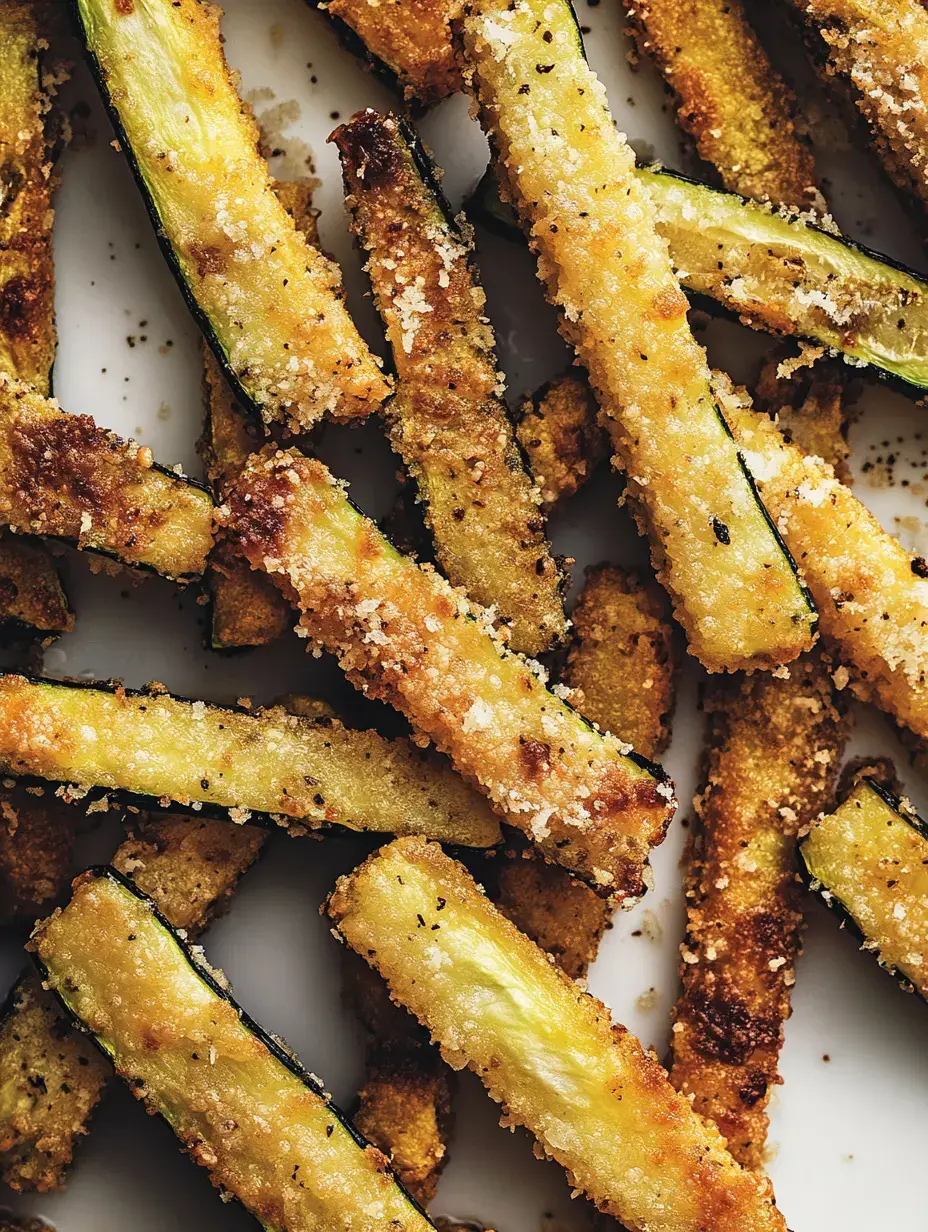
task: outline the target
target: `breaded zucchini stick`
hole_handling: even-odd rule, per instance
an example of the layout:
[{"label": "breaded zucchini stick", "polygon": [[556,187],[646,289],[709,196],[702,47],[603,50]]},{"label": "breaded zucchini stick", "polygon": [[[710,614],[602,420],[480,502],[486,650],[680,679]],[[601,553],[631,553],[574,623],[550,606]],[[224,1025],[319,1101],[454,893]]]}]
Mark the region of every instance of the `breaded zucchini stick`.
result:
[{"label": "breaded zucchini stick", "polygon": [[207,490],[187,477],[154,463],[150,449],[98,427],[90,416],[67,414],[27,384],[0,373],[0,522],[19,533],[32,533],[64,539],[80,549],[106,555],[133,568],[153,571],[182,582],[203,573],[212,541],[213,503]]},{"label": "breaded zucchini stick", "polygon": [[466,871],[434,845],[416,839],[394,841],[338,883],[327,907],[340,936],[388,980],[392,996],[422,1020],[454,1068],[471,1067],[505,1109],[504,1124],[527,1126],[543,1151],[563,1165],[573,1185],[633,1232],[781,1232],[786,1227],[774,1204],[769,1182],[742,1170],[730,1157],[716,1128],[703,1121],[671,1086],[663,1070],[629,1033],[613,1026],[606,1008],[583,992],[487,900]]},{"label": "breaded zucchini stick", "polygon": [[519,408],[516,432],[518,440],[528,458],[531,472],[540,489],[543,509],[548,513],[563,500],[568,499],[585,483],[595,468],[609,454],[608,435],[598,423],[599,408],[587,380],[573,370],[557,377],[524,400]]},{"label": "breaded zucchini stick", "polygon": [[890,178],[907,194],[928,205],[928,16],[920,0],[789,0],[809,32],[815,58],[827,79],[837,78],[847,85],[873,136],[874,145]]},{"label": "breaded zucchini stick", "polygon": [[54,560],[47,548],[36,542],[28,542],[21,537],[5,534],[0,536],[0,645],[38,639],[46,646],[60,634],[72,630],[74,623],[74,615],[62,586]]},{"label": "breaded zucchini stick", "polygon": [[470,230],[453,216],[439,186],[439,176],[411,127],[396,116],[382,116],[368,108],[332,134],[341,158],[346,198],[357,237],[368,258],[367,271],[392,350],[398,388],[386,409],[391,442],[417,487],[426,523],[432,533],[436,560],[449,580],[510,626],[510,647],[533,656],[561,643],[567,630],[562,598],[563,578],[546,541],[538,491],[522,463],[504,397],[493,331],[486,317],[486,298],[475,267]]},{"label": "breaded zucchini stick", "polygon": [[[79,1138],[84,1135],[112,1069],[82,1033],[71,1028],[54,996],[43,988],[35,974],[27,974],[14,989],[0,1018],[0,1180],[15,1190],[45,1190],[62,1188]],[[216,912],[222,910],[244,871],[257,859],[267,832],[251,826],[231,826],[216,820],[160,816],[137,818],[135,830],[116,851],[113,864],[151,896],[174,925],[192,935],[201,931]]]},{"label": "breaded zucchini stick", "polygon": [[768,1122],[766,1108],[772,1086],[779,1082],[778,1060],[801,941],[800,887],[796,883],[796,834],[831,804],[847,730],[846,719],[837,711],[829,662],[813,654],[788,667],[789,679],[757,675],[715,690],[707,705],[710,727],[706,784],[695,804],[700,823],[687,882],[687,936],[681,949],[683,989],[674,1014],[671,1081],[690,1101],[694,1110],[718,1124],[732,1154],[747,1168],[762,1169]]},{"label": "breaded zucchini stick", "polygon": [[307,429],[324,414],[350,418],[366,414],[381,402],[390,388],[345,309],[338,266],[306,242],[274,193],[267,166],[259,152],[256,123],[240,101],[222,49],[218,8],[192,0],[151,0],[143,4],[115,4],[110,0],[78,0],[75,6],[94,72],[172,268],[217,359],[242,401],[270,421]]},{"label": "breaded zucchini stick", "polygon": [[861,948],[874,954],[882,967],[892,974],[906,991],[914,991],[928,1000],[928,827],[905,799],[900,800],[873,778],[864,778],[833,813],[817,821],[802,840],[800,850],[810,885],[863,942]]},{"label": "breaded zucchini stick", "polygon": [[300,608],[303,634],[336,655],[351,681],[363,691],[393,705],[408,717],[417,732],[449,755],[457,770],[479,786],[507,821],[523,830],[550,860],[563,865],[607,896],[636,897],[644,891],[644,869],[650,848],[662,839],[673,810],[673,791],[662,772],[612,737],[597,733],[542,684],[535,665],[505,650],[494,634],[489,613],[473,606],[436,573],[399,554],[347,498],[344,487],[318,462],[289,449],[253,457],[230,497],[229,532],[236,549],[277,580]]},{"label": "breaded zucchini stick", "polygon": [[422,107],[426,107],[459,90],[461,85],[460,70],[453,53],[451,24],[461,8],[459,0],[385,0],[373,5],[367,0],[309,0],[328,16],[347,49],[374,73],[400,89],[407,100]]},{"label": "breaded zucchini stick", "polygon": [[687,304],[672,269],[666,243],[656,235],[654,204],[634,174],[634,155],[612,123],[603,88],[585,61],[579,30],[568,0],[520,0],[511,8],[505,0],[476,0],[463,20],[463,40],[474,91],[506,185],[539,259],[539,273],[562,312],[562,330],[590,374],[642,525],[651,535],[653,561],[686,631],[691,652],[711,670],[769,667],[791,660],[813,643],[815,615],[790,559],[754,491],[751,476],[724,425],[710,387],[706,356],[693,337],[686,319]]},{"label": "breaded zucchini stick", "polygon": [[484,799],[437,759],[427,758],[406,739],[386,739],[374,731],[352,730],[330,716],[303,718],[278,708],[248,711],[181,699],[162,691],[131,691],[120,687],[40,680],[0,674],[0,772],[68,785],[60,794],[93,812],[126,801],[148,808],[178,807],[236,822],[277,823],[300,835],[329,824],[388,833],[421,831],[443,841],[489,847],[499,840],[499,826]]},{"label": "breaded zucchini stick", "polygon": [[[612,566],[604,565],[591,570],[572,614],[574,635],[563,680],[575,691],[571,701],[587,719],[629,741],[647,758],[659,757],[669,742],[669,715],[673,702],[674,658],[671,641],[672,632],[660,588]],[[586,976],[614,908],[558,867],[523,857],[508,861],[500,869],[494,901],[502,912],[556,960],[572,979]]]},{"label": "breaded zucchini stick", "polygon": [[7,778],[0,787],[0,926],[15,923],[30,923],[65,897],[73,871],[72,861],[78,818],[66,804],[41,787],[28,787]]},{"label": "breaded zucchini stick", "polygon": [[728,422],[755,475],[763,497],[800,566],[820,611],[822,637],[840,663],[837,675],[861,698],[875,704],[918,735],[928,737],[928,581],[921,558],[913,558],[878,522],[822,459],[804,455],[797,445],[788,443],[768,418],[753,411],[746,398],[725,380],[716,385]]},{"label": "breaded zucchini stick", "polygon": [[[266,645],[275,641],[293,624],[292,610],[277,588],[263,574],[253,571],[220,540],[211,554],[206,583],[211,599],[211,645],[217,650]],[[205,425],[198,447],[216,502],[221,504],[249,455],[262,445],[266,437],[258,422],[238,403],[212,352],[203,342]],[[274,191],[310,247],[318,248],[318,235],[312,197],[317,182],[312,179],[275,182]]]},{"label": "breaded zucchini stick", "polygon": [[807,143],[796,130],[796,99],[770,61],[745,14],[741,0],[623,0],[639,53],[653,59],[677,100],[679,124],[694,138],[699,155],[716,168],[726,189],[746,197],[801,208],[821,204],[814,162]]}]

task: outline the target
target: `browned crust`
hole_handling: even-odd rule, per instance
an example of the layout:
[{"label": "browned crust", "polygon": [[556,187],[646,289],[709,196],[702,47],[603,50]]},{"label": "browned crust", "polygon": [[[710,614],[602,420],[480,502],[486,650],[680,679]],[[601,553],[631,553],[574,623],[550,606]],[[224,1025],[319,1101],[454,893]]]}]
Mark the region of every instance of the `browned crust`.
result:
[{"label": "browned crust", "polygon": [[519,407],[516,431],[518,440],[528,458],[531,471],[540,489],[543,509],[549,512],[560,502],[570,498],[589,478],[598,464],[609,455],[609,437],[598,423],[599,407],[585,377],[571,370],[555,378],[523,401]]},{"label": "browned crust", "polygon": [[0,636],[15,638],[21,629],[31,636],[47,638],[72,630],[74,617],[51,554],[41,545],[0,533]]},{"label": "browned crust", "polygon": [[331,17],[341,20],[360,37],[368,52],[389,68],[398,78],[406,98],[426,107],[461,89],[461,74],[453,53],[450,26],[460,10],[460,0],[385,0],[374,6],[366,0],[328,0],[327,11]]},{"label": "browned crust", "polygon": [[486,624],[487,615],[474,608],[434,572],[396,554],[374,525],[350,506],[342,489],[322,465],[290,449],[253,458],[230,497],[229,529],[234,542],[255,568],[264,569],[284,586],[300,607],[303,633],[336,655],[351,681],[368,694],[396,707],[490,797],[499,811],[538,843],[546,856],[596,885],[603,895],[638,896],[644,891],[644,865],[649,848],[662,839],[672,811],[672,789],[649,774],[635,772],[612,737],[596,735],[549,695],[528,664],[499,648]]},{"label": "browned crust", "polygon": [[495,610],[510,629],[510,646],[525,654],[539,654],[560,644],[566,632],[561,574],[546,538],[538,490],[525,469],[505,402],[493,331],[486,316],[486,299],[473,258],[472,236],[465,224],[451,224],[436,183],[429,183],[402,121],[367,109],[332,134],[341,156],[346,196],[356,234],[368,256],[368,274],[392,350],[398,379],[395,396],[385,409],[392,443],[415,483],[440,567],[453,585],[462,587],[475,602]]},{"label": "browned crust", "polygon": [[77,818],[73,811],[50,792],[38,787],[27,788],[8,779],[9,785],[0,787],[0,924],[30,923],[65,897],[70,882]]},{"label": "browned crust", "polygon": [[795,840],[800,830],[831,805],[848,724],[836,708],[830,663],[808,655],[788,669],[789,677],[756,676],[717,688],[708,702],[710,721],[706,786],[694,803],[700,822],[687,879],[687,936],[681,950],[683,990],[675,1011],[671,1081],[690,1098],[695,1110],[717,1123],[735,1158],[751,1169],[762,1168],[768,1121],[766,1108],[772,1086],[779,1082],[778,1060],[801,941],[800,891],[796,878]]},{"label": "browned crust", "polygon": [[625,0],[626,10],[639,51],[653,59],[677,98],[679,125],[694,138],[700,156],[716,167],[726,189],[747,197],[792,206],[809,206],[822,200],[816,188],[816,171],[809,147],[796,128],[796,98],[771,63],[747,19],[740,0]]},{"label": "browned crust", "polygon": [[[819,457],[832,466],[838,478],[845,484],[851,482],[847,461],[850,452],[847,440],[850,423],[850,400],[839,362],[817,362],[812,368],[805,366],[793,370],[790,360],[795,354],[795,348],[786,344],[777,347],[763,365],[755,389],[757,404],[775,418],[786,439],[796,444],[804,453]],[[778,375],[785,362],[788,375]]]},{"label": "browned crust", "polygon": [[205,492],[154,467],[150,451],[97,426],[90,416],[63,413],[55,401],[44,398],[22,382],[0,374],[0,518],[16,532],[48,535],[72,541],[79,547],[113,554],[126,564],[143,564],[172,577],[183,578],[202,573],[212,540],[212,504]]}]

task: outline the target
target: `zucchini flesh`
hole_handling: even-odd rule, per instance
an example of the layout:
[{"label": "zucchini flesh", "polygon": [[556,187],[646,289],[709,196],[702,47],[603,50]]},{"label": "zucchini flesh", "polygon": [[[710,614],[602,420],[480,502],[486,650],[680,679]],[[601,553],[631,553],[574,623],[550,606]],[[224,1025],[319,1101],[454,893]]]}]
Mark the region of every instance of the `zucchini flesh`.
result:
[{"label": "zucchini flesh", "polygon": [[[669,713],[673,703],[675,657],[671,652],[672,630],[659,587],[607,564],[590,570],[572,613],[573,637],[564,676],[565,683],[574,690],[571,703],[601,729],[619,733],[650,759],[661,754],[669,742]],[[522,857],[502,864],[493,898],[500,910],[544,950],[552,955],[571,978],[583,978],[594,959],[614,908],[559,868]]]},{"label": "zucchini flesh", "polygon": [[310,1],[324,10],[346,48],[368,68],[388,84],[400,88],[405,98],[421,107],[426,107],[459,90],[461,86],[461,74],[453,52],[451,22],[460,9],[456,0],[387,0],[372,6],[367,0],[330,0],[326,3]]},{"label": "zucchini flesh", "polygon": [[928,1000],[928,828],[905,801],[896,800],[873,780],[862,780],[838,810],[816,823],[801,843],[800,852],[814,889],[818,889],[826,902],[863,937],[863,949],[873,952],[882,966],[894,974],[907,989]]},{"label": "zucchini flesh", "polygon": [[65,414],[58,405],[12,377],[0,374],[0,520],[18,533],[33,533],[60,538],[80,548],[111,557],[126,565],[159,573],[182,582],[202,574],[212,542],[213,503],[207,490],[198,483],[152,462],[151,451],[97,426],[89,416]]},{"label": "zucchini flesh", "polygon": [[671,1081],[689,1100],[695,1111],[717,1123],[732,1153],[746,1168],[763,1169],[768,1122],[767,1105],[772,1087],[779,1082],[778,1060],[801,941],[802,920],[795,852],[796,834],[831,804],[848,721],[836,710],[829,663],[814,655],[788,667],[789,679],[758,675],[716,690],[708,705],[710,729],[705,787],[695,803],[700,823],[687,874],[687,933],[681,952],[682,992],[676,1006],[672,1037]]},{"label": "zucchini flesh", "polygon": [[[875,374],[920,391],[928,388],[928,284],[918,273],[840,235],[825,231],[801,217],[780,213],[672,172],[638,167],[635,175],[651,194],[659,234],[666,238],[676,273],[686,292],[717,304],[754,329],[801,338],[843,354],[854,368],[870,367]],[[499,199],[493,175],[486,174],[471,202],[475,216],[496,231],[514,238],[520,234],[514,213]]]},{"label": "zucchini flesh", "polygon": [[491,135],[507,185],[539,258],[539,273],[562,312],[561,328],[590,374],[642,525],[651,537],[653,559],[685,629],[691,652],[711,670],[766,667],[789,661],[813,644],[814,611],[787,551],[770,522],[716,404],[706,358],[688,328],[686,308],[663,241],[656,234],[653,204],[634,174],[634,155],[610,120],[604,90],[585,60],[579,31],[568,0],[523,0],[510,9],[506,0],[480,0],[463,20],[464,44],[484,125]]},{"label": "zucchini flesh", "polygon": [[308,428],[325,413],[351,418],[367,413],[382,401],[389,388],[345,308],[337,266],[305,241],[273,191],[267,167],[259,153],[257,128],[237,96],[221,47],[217,9],[194,0],[138,0],[130,5],[104,0],[77,0],[76,8],[91,63],[169,261],[205,335],[243,402],[271,420]]},{"label": "zucchini flesh", "polygon": [[409,838],[391,843],[339,883],[327,906],[329,914],[342,937],[387,979],[392,995],[423,1021],[452,1067],[475,1069],[493,1098],[505,1106],[504,1124],[527,1126],[545,1153],[560,1161],[574,1185],[633,1232],[764,1232],[785,1229],[768,1181],[742,1170],[728,1155],[718,1131],[693,1112],[685,1098],[674,1091],[661,1068],[630,1033],[613,1027],[607,1009],[579,988],[487,900],[466,871],[434,845]]},{"label": "zucchini flesh", "polygon": [[434,571],[402,556],[348,500],[344,487],[320,463],[291,450],[253,457],[230,497],[229,533],[236,548],[285,587],[301,610],[300,630],[336,655],[351,681],[363,691],[395,706],[492,800],[505,819],[528,834],[550,860],[564,865],[606,895],[635,896],[642,894],[644,869],[650,847],[661,841],[673,810],[673,791],[662,772],[610,736],[599,734],[544,686],[536,665],[505,650],[494,634],[489,613],[473,606]]},{"label": "zucchini flesh", "polygon": [[924,204],[928,203],[928,174],[925,167],[928,154],[928,91],[923,70],[928,58],[928,25],[920,0],[789,0],[807,29],[814,56],[829,86],[837,78],[846,83],[873,136],[875,147],[890,178],[905,192]]},{"label": "zucchini flesh", "polygon": [[[102,1094],[111,1069],[82,1033],[69,1026],[54,995],[44,990],[35,974],[27,974],[14,989],[0,1020],[0,1180],[17,1190],[61,1189],[79,1139],[87,1133],[89,1122]],[[144,890],[173,925],[191,935],[199,933],[228,900],[241,876],[260,854],[267,832],[251,826],[231,826],[211,819],[159,816],[137,819],[134,830],[114,853],[114,866]]]},{"label": "zucchini flesh", "polygon": [[246,1015],[232,999],[222,978],[191,952],[149,900],[111,868],[83,874],[67,907],[38,927],[31,944],[48,983],[150,1110],[162,1114],[194,1161],[208,1168],[214,1185],[237,1198],[271,1232],[329,1232],[390,1227],[423,1232],[432,1225],[394,1181],[381,1155],[356,1135],[314,1077]]},{"label": "zucchini flesh", "polygon": [[40,680],[9,674],[0,676],[0,766],[6,773],[73,785],[63,795],[80,803],[90,791],[94,811],[103,806],[101,800],[134,798],[145,807],[181,807],[241,823],[275,821],[300,834],[329,823],[353,829],[409,833],[421,831],[444,841],[477,846],[492,846],[499,838],[498,824],[483,799],[443,765],[425,758],[404,739],[387,740],[374,731],[352,731],[333,718],[300,718],[278,708],[248,712],[156,693]]},{"label": "zucchini flesh", "polygon": [[919,559],[909,555],[821,459],[805,456],[795,444],[787,443],[771,420],[753,411],[748,402],[723,379],[717,386],[728,422],[755,475],[764,499],[800,566],[820,612],[822,637],[840,660],[855,694],[872,702],[920,736],[928,736],[928,582]]},{"label": "zucchini flesh", "polygon": [[796,133],[796,99],[769,59],[746,16],[740,0],[625,0],[625,7],[640,53],[654,60],[677,99],[679,125],[694,138],[700,156],[715,167],[726,188],[743,196],[789,206],[818,205],[822,199],[816,188],[816,171],[809,145]]},{"label": "zucchini flesh", "polygon": [[586,379],[573,372],[566,372],[541,388],[520,405],[516,431],[518,440],[528,459],[532,475],[539,486],[544,510],[548,513],[562,501],[570,498],[585,483],[596,467],[609,453],[608,437],[598,423],[599,407]]},{"label": "zucchini flesh", "polygon": [[367,109],[332,134],[342,161],[346,198],[361,245],[368,255],[368,274],[392,350],[398,381],[395,395],[386,409],[392,444],[416,484],[438,563],[453,586],[461,586],[476,603],[495,610],[510,627],[510,647],[525,654],[541,654],[563,641],[566,624],[561,593],[564,580],[546,541],[538,491],[524,467],[503,395],[492,327],[487,323],[485,295],[474,266],[471,235],[454,220],[439,187],[438,174],[408,123]]}]

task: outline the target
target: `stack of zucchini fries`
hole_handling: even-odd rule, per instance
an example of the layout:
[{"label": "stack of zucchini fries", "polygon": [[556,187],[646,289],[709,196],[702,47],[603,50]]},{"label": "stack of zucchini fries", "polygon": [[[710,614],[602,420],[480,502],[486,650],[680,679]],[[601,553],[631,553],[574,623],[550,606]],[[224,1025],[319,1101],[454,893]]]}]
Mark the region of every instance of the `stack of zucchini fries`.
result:
[{"label": "stack of zucchini fries", "polygon": [[[854,700],[879,708],[911,745],[928,743],[928,566],[882,526],[848,485],[848,372],[852,367],[923,398],[928,389],[928,281],[837,231],[796,101],[737,0],[624,0],[637,55],[657,64],[712,183],[637,164],[586,57],[571,0],[336,0],[321,7],[351,51],[398,90],[396,112],[361,111],[334,131],[348,211],[391,355],[388,369],[363,340],[348,312],[337,265],[319,246],[311,180],[274,181],[262,136],[224,57],[219,10],[199,0],[73,0],[73,20],[165,256],[203,336],[205,487],[50,396],[55,346],[52,195],[62,131],[53,97],[59,14],[50,0],[0,0],[0,627],[15,655],[0,674],[0,926],[30,927],[29,961],[0,1012],[0,1181],[14,1191],[61,1189],[113,1071],[166,1123],[219,1189],[276,1232],[433,1228],[428,1212],[452,1141],[455,1069],[472,1068],[501,1109],[608,1219],[631,1232],[787,1232],[766,1172],[768,1116],[810,893],[820,895],[906,989],[928,998],[928,824],[877,770],[837,786]],[[76,623],[47,540],[108,557],[108,566],[203,589],[216,652],[267,645],[294,628],[313,653],[330,652],[354,687],[403,715],[409,738],[357,727],[322,698],[291,694],[268,707],[222,706],[167,691],[36,675],[43,650]],[[352,1117],[339,1109],[317,1077],[248,1015],[193,940],[226,905],[277,826],[300,839],[364,830],[385,842],[334,886],[323,908],[343,952],[344,995],[368,1031],[366,1070]],[[615,909],[635,904],[654,882],[649,861],[676,813],[674,786],[663,769],[682,647],[706,670],[704,777],[685,861],[686,926],[666,1070],[586,989],[586,977]],[[909,197],[926,204],[928,13],[917,0],[782,0],[801,19],[813,57],[836,86],[850,85],[888,173]],[[467,215],[528,247],[577,365],[510,408]],[[653,571],[592,567],[567,617],[568,565],[553,553],[546,522],[611,454]],[[419,516],[402,553],[313,452],[312,428],[379,414]],[[412,120],[459,90],[469,92],[493,156],[466,213],[454,214]],[[782,338],[750,393],[710,366],[687,317],[691,300]],[[72,875],[79,831],[113,811],[126,830],[109,863]]]}]

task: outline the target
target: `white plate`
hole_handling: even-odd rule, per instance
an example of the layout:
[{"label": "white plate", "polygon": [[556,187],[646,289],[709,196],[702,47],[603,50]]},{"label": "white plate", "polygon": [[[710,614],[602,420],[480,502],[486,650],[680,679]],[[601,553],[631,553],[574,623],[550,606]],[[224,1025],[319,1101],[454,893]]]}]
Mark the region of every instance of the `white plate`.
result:
[{"label": "white plate", "polygon": [[[793,1232],[925,1229],[923,1166],[928,1146],[928,1008],[901,993],[816,904],[809,904],[810,925],[781,1063],[785,1084],[773,1098],[771,1174]],[[201,473],[194,446],[202,421],[197,334],[162,259],[124,159],[109,144],[112,136],[85,69],[78,69],[65,99],[91,104],[90,139],[64,156],[56,232],[60,347],[54,382],[63,406],[151,445],[159,459]],[[351,865],[364,847],[360,840],[332,837],[319,844],[275,836],[268,855],[245,879],[228,915],[205,938],[208,957],[228,972],[240,1001],[265,1027],[283,1035],[344,1104],[350,1103],[361,1072],[362,1034],[340,1004],[336,947],[316,910],[338,871]],[[226,702],[244,694],[266,702],[282,691],[338,682],[337,669],[306,657],[294,638],[267,650],[224,659],[203,649],[203,608],[156,579],[137,586],[91,574],[88,560],[67,553],[64,565],[78,615],[77,630],[47,653],[48,674],[118,676],[132,686],[157,678],[177,692]],[[297,100],[287,132],[310,146],[320,178],[321,239],[344,265],[351,305],[368,337],[382,345],[346,227],[337,157],[325,140],[336,119],[367,105],[390,108],[392,97],[339,49],[324,19],[296,0],[228,0],[227,51],[258,111]],[[179,1154],[171,1133],[114,1083],[90,1131],[65,1194],[25,1198],[0,1191],[0,1204],[50,1217],[63,1232],[156,1232],[183,1227],[209,1232],[256,1226],[239,1208],[223,1205],[203,1173]],[[482,1219],[502,1232],[536,1232],[548,1216],[563,1227],[583,1227],[583,1208],[571,1203],[559,1168],[533,1160],[528,1137],[496,1128],[497,1112],[472,1077],[460,1083],[457,1132],[434,1210]],[[683,832],[679,818],[655,859],[656,888],[608,934],[589,983],[621,1020],[664,1053],[682,920],[679,859]],[[842,142],[833,120],[822,121],[818,96],[795,47],[777,35],[775,45],[818,120],[834,211],[845,230],[918,265],[922,251],[871,156]],[[509,243],[480,234],[480,257],[511,392],[516,395],[553,374],[567,360],[525,254]],[[680,143],[660,84],[650,70],[630,71],[617,0],[593,9],[580,0],[591,60],[606,82],[617,121],[638,147],[681,167]],[[577,558],[575,577],[596,560],[643,563],[644,553],[626,515],[615,508],[616,481],[603,473],[552,524],[555,547]],[[855,466],[892,451],[921,465],[928,433],[925,411],[874,384],[865,391],[853,437]],[[367,511],[379,515],[389,506],[394,466],[376,426],[354,431],[328,429],[322,452]],[[460,97],[430,113],[420,127],[447,172],[445,186],[454,204],[477,182],[487,158],[485,141]],[[887,525],[898,525],[907,545],[927,553],[926,486],[879,487],[872,471],[856,487]],[[690,662],[681,683],[673,746],[665,760],[686,802],[694,791],[703,720],[695,707],[700,671]],[[735,326],[715,323],[707,333],[713,359],[743,378],[768,341]],[[870,754],[889,750],[907,765],[878,714],[862,711],[854,746]],[[0,942],[0,988],[11,982],[23,959],[17,940]],[[117,840],[113,827],[92,836],[85,858],[105,858]],[[662,939],[633,936],[644,910],[656,915]],[[912,797],[926,806],[926,782],[904,769]],[[660,994],[655,1009],[641,1013],[635,999],[652,986]],[[900,463],[897,475],[925,473]],[[291,163],[302,147],[290,140]]]}]

